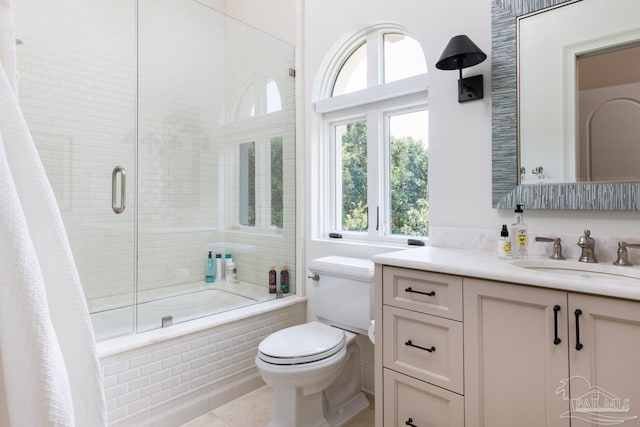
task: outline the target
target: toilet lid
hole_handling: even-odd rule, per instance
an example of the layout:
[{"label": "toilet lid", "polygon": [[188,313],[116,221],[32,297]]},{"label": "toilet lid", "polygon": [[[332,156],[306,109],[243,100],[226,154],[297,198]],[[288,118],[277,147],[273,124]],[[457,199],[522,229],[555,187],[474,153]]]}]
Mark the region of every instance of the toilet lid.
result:
[{"label": "toilet lid", "polygon": [[345,336],[344,331],[318,322],[311,322],[306,324],[290,327],[276,332],[270,335],[259,344],[259,358],[268,363],[283,365],[289,365],[314,362],[332,356],[343,348],[345,344]]}]

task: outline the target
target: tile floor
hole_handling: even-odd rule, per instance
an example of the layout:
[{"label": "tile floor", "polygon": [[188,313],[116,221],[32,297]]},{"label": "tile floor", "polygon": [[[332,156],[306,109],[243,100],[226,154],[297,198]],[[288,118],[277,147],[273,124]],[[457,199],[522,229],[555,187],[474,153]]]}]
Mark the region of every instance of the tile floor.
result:
[{"label": "tile floor", "polygon": [[[268,386],[264,386],[222,406],[181,426],[184,427],[265,427],[271,418],[271,409],[272,389]],[[345,427],[370,427],[374,425],[374,420],[373,399],[368,395],[371,406],[345,425]]]}]

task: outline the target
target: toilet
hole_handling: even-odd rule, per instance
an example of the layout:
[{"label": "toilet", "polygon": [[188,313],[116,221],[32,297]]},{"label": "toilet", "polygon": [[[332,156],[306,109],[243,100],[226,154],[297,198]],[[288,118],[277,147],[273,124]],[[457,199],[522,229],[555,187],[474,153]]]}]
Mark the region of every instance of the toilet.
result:
[{"label": "toilet", "polygon": [[280,330],[263,339],[259,346],[256,358],[256,366],[265,383],[273,388],[272,418],[267,427],[336,427],[344,424],[369,405],[367,398],[361,390],[360,350],[356,340],[358,333],[366,336],[373,316],[373,284],[374,270],[373,263],[368,260],[344,257],[332,256],[309,261],[308,269],[319,276],[309,294],[317,320]]}]

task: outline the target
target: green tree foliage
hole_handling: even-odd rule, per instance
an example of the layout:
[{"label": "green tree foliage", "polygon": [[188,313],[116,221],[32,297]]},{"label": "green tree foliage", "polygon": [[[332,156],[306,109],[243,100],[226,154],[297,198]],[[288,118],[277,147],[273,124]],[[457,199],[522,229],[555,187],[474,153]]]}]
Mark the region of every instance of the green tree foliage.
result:
[{"label": "green tree foliage", "polygon": [[[428,153],[421,141],[417,141],[410,137],[392,138],[390,150],[391,158],[390,167],[391,185],[391,234],[404,235],[427,236],[428,230]],[[343,229],[353,231],[367,231],[367,160],[366,122],[357,122],[347,125],[347,133],[342,137],[342,153]]]},{"label": "green tree foliage", "polygon": [[415,141],[411,136],[397,139],[392,138],[391,143],[391,206],[392,216],[391,233],[406,235],[428,235],[428,179],[427,175],[428,169],[428,153],[420,141]]},{"label": "green tree foliage", "polygon": [[342,138],[342,193],[343,197],[342,222],[342,229],[352,231],[366,231],[367,227],[367,137],[367,131],[366,122],[362,121],[348,124],[346,133]]}]

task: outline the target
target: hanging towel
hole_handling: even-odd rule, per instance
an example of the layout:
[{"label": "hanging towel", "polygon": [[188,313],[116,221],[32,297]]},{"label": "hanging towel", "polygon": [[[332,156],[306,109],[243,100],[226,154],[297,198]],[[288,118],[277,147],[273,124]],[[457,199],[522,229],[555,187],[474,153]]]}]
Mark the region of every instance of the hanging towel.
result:
[{"label": "hanging towel", "polygon": [[[0,60],[10,64],[0,63],[0,426],[106,426],[106,413],[102,379],[88,310],[57,203],[18,103],[16,94],[15,41],[9,0],[0,0]],[[14,50],[13,54],[4,52],[7,48]],[[13,66],[12,72],[4,70]]]}]

